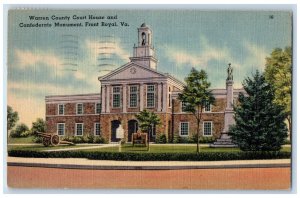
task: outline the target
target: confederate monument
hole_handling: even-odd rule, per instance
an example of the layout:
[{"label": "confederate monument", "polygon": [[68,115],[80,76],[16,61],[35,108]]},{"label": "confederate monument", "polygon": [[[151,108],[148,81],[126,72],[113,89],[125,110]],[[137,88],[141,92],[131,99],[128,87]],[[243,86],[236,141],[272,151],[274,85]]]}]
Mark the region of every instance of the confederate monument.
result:
[{"label": "confederate monument", "polygon": [[210,144],[210,147],[237,147],[237,145],[233,144],[231,138],[228,134],[229,128],[229,126],[234,124],[235,123],[233,115],[234,115],[233,106],[233,68],[231,67],[231,63],[229,63],[228,66],[227,70],[226,89],[227,99],[226,104],[226,108],[224,114],[224,128],[221,134],[221,137],[218,139],[212,144]]}]

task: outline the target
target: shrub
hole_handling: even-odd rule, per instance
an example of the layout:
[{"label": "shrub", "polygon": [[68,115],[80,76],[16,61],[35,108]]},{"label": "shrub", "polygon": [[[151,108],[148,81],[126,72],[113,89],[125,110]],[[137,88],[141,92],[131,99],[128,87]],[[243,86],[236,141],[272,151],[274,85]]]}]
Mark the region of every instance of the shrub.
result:
[{"label": "shrub", "polygon": [[160,134],[160,135],[156,137],[155,142],[159,144],[163,144],[167,143],[167,139],[165,134]]},{"label": "shrub", "polygon": [[31,135],[32,135],[31,131],[25,131],[21,133],[20,136],[21,137],[27,137]]},{"label": "shrub", "polygon": [[180,136],[176,135],[174,135],[174,138],[173,143],[180,143]]},{"label": "shrub", "polygon": [[77,143],[84,143],[84,137],[82,136],[76,136],[74,137],[72,142],[76,144]]},{"label": "shrub", "polygon": [[206,137],[202,136],[201,138],[200,136],[199,143],[213,143],[216,139],[216,138],[212,136],[208,137]]},{"label": "shrub", "polygon": [[10,137],[15,138],[22,137],[21,134],[27,132],[25,131],[29,131],[29,129],[26,124],[20,123],[22,124],[18,124],[15,129],[16,130],[12,130],[10,134]]},{"label": "shrub", "polygon": [[284,144],[291,144],[291,141],[289,139],[285,139],[284,142]]},{"label": "shrub", "polygon": [[45,158],[85,158],[97,160],[106,160],[139,161],[215,161],[238,160],[245,160],[268,159],[289,159],[291,156],[291,152],[280,152],[276,151],[266,152],[236,152],[232,153],[226,152],[187,153],[130,153],[108,152],[86,151],[67,151],[45,152],[41,151],[21,150],[9,150],[7,155],[14,157],[22,157]]},{"label": "shrub", "polygon": [[84,142],[89,143],[93,143],[94,141],[95,136],[92,134],[90,134],[86,136],[86,141]]},{"label": "shrub", "polygon": [[42,143],[42,137],[38,136],[36,136],[31,140],[35,143]]},{"label": "shrub", "polygon": [[94,139],[94,143],[107,143],[107,141],[101,136],[96,136]]}]

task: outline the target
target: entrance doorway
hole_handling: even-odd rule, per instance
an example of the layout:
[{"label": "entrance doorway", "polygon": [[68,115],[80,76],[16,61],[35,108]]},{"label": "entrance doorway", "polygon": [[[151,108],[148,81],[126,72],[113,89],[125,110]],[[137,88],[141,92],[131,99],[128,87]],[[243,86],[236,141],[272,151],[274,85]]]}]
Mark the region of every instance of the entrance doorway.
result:
[{"label": "entrance doorway", "polygon": [[116,133],[117,128],[118,128],[121,123],[119,120],[114,120],[112,121],[111,122],[111,142],[117,142]]},{"label": "entrance doorway", "polygon": [[137,132],[138,130],[138,122],[135,120],[129,120],[128,123],[128,142],[131,142],[132,140],[132,134]]}]

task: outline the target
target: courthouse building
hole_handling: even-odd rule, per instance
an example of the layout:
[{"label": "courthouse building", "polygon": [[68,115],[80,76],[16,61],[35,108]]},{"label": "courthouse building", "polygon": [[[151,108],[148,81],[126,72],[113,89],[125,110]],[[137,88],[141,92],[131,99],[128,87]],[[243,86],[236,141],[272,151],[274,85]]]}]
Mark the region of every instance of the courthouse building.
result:
[{"label": "courthouse building", "polygon": [[[117,142],[116,130],[120,125],[124,129],[125,139],[129,143],[131,140],[132,134],[138,131],[138,122],[135,115],[145,109],[155,112],[160,118],[162,124],[157,126],[153,126],[150,136],[150,141],[155,141],[155,137],[161,134],[165,134],[170,141],[174,136],[189,137],[196,133],[197,125],[195,118],[191,113],[184,112],[182,107],[184,106],[178,99],[178,94],[182,91],[185,84],[168,73],[159,72],[157,65],[158,61],[156,57],[152,42],[152,30],[144,23],[138,29],[138,43],[133,50],[133,55],[128,63],[120,67],[104,76],[98,78],[100,82],[101,86],[99,93],[78,95],[64,95],[46,96],[45,100],[46,104],[46,118],[47,132],[56,133],[61,136],[82,136],[90,134],[103,137],[109,142]],[[224,131],[228,131],[228,126],[233,123],[233,116],[232,105],[234,100],[242,90],[238,89],[233,89],[233,79],[224,79],[224,89],[213,89],[212,92],[216,100],[215,105],[206,104],[203,115],[203,120],[201,128],[201,136],[212,136],[219,138]]]}]

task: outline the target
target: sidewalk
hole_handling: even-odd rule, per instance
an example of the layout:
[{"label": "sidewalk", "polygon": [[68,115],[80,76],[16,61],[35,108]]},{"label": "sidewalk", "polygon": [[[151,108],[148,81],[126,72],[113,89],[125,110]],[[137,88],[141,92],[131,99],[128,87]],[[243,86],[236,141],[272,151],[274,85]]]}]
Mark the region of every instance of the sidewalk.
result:
[{"label": "sidewalk", "polygon": [[41,167],[48,168],[78,169],[108,170],[163,170],[186,169],[209,169],[232,168],[267,168],[286,167],[290,167],[291,159],[267,160],[250,160],[228,161],[124,161],[102,160],[90,160],[83,158],[29,158],[11,157],[7,157],[7,166]]}]

